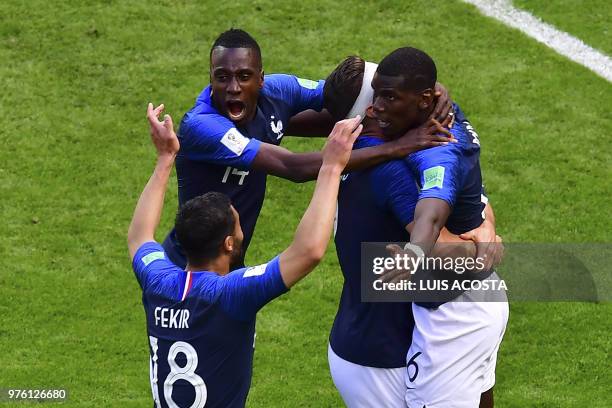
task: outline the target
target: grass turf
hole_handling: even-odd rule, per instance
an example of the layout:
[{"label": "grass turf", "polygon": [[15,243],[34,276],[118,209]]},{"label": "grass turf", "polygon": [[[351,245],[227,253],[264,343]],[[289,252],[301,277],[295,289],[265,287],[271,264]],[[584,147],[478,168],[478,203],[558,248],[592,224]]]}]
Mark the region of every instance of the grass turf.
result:
[{"label": "grass turf", "polygon": [[[177,122],[207,81],[208,49],[215,36],[232,25],[246,28],[261,42],[267,72],[289,72],[312,78],[324,77],[345,55],[357,54],[375,61],[394,48],[408,43],[426,50],[437,62],[441,81],[449,87],[481,135],[483,170],[502,236],[512,242],[607,242],[610,238],[609,196],[612,155],[605,137],[612,131],[609,110],[612,100],[609,83],[517,32],[478,14],[474,8],[458,2],[441,3],[388,1],[368,4],[310,1],[298,9],[288,4],[270,1],[203,5],[199,2],[33,1],[6,1],[0,18],[0,108],[6,119],[0,130],[0,203],[3,232],[0,253],[6,264],[0,275],[0,387],[69,388],[68,406],[141,406],[150,404],[147,342],[139,289],[126,258],[125,233],[137,198],[153,167],[154,155],[148,139],[144,113],[147,101],[164,102]],[[542,303],[512,303],[510,321],[499,359],[495,402],[501,407],[606,407],[610,405],[610,304]],[[329,378],[326,359],[327,339],[342,282],[332,245],[326,258],[310,277],[260,312],[253,384],[249,398],[249,406],[339,406],[341,402]],[[251,264],[264,261],[286,247],[313,188],[270,177],[265,205],[247,259]],[[158,239],[169,229],[176,204],[176,180],[172,180]],[[321,140],[287,139],[283,145],[301,152],[321,147]],[[589,31],[585,16],[567,21],[577,30]]]}]

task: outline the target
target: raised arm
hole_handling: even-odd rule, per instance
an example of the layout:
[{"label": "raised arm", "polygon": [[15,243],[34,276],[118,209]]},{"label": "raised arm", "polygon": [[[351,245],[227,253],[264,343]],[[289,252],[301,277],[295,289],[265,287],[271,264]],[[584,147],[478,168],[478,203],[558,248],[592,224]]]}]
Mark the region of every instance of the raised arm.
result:
[{"label": "raised arm", "polygon": [[293,241],[286,250],[281,253],[279,260],[281,276],[286,287],[290,287],[314,269],[324,255],[328,244],[332,229],[341,174],[349,159],[353,144],[355,140],[361,131],[360,118],[356,118],[338,122],[331,133],[323,150],[322,164],[320,168],[314,193],[309,205],[297,228]]},{"label": "raised arm", "polygon": [[154,109],[150,102],[147,109],[147,115],[151,128],[151,137],[157,151],[157,162],[153,173],[143,191],[136,206],[131,223],[129,227],[127,242],[131,260],[140,246],[146,242],[154,241],[154,234],[160,219],[167,183],[170,176],[176,155],[179,149],[179,143],[174,131],[172,119],[169,115],[165,115],[163,122],[159,122],[158,118],[164,108],[163,104]]}]

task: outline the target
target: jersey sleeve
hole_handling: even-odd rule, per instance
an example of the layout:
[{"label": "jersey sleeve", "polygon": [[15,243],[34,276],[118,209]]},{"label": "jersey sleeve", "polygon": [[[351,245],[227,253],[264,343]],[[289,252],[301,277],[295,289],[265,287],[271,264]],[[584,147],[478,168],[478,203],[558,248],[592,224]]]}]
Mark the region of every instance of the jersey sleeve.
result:
[{"label": "jersey sleeve", "polygon": [[397,220],[405,226],[414,220],[414,212],[418,199],[419,195],[416,183],[409,167],[404,161],[397,160],[393,160],[378,166],[371,172],[371,182],[381,203],[392,211]]},{"label": "jersey sleeve", "polygon": [[278,256],[267,263],[253,267],[243,268],[233,271],[224,277],[224,285],[221,293],[219,299],[221,306],[226,312],[235,318],[241,320],[248,320],[254,317],[258,310],[270,301],[288,291],[282,279],[280,272],[279,258]]},{"label": "jersey sleeve", "polygon": [[170,261],[169,261],[162,246],[158,242],[151,241],[143,244],[136,252],[132,261],[132,267],[141,289],[145,290],[150,283],[152,281],[166,272],[172,271],[178,268]]},{"label": "jersey sleeve", "polygon": [[265,87],[274,95],[281,98],[290,108],[290,116],[309,109],[321,111],[323,103],[323,94],[324,80],[315,81],[296,77],[296,76],[284,74],[273,74],[265,76]]},{"label": "jersey sleeve", "polygon": [[420,188],[419,196],[419,200],[426,198],[436,198],[446,201],[452,208],[456,201],[459,188],[462,185],[460,163],[461,155],[460,147],[453,143],[447,145],[424,150],[414,153],[408,157],[409,164],[414,176],[418,180]]},{"label": "jersey sleeve", "polygon": [[211,106],[200,112],[191,111],[186,114],[179,128],[180,152],[190,160],[201,161],[215,164],[226,165],[245,169],[249,168],[257,153],[261,144],[259,140],[244,136],[229,119],[214,111]]}]

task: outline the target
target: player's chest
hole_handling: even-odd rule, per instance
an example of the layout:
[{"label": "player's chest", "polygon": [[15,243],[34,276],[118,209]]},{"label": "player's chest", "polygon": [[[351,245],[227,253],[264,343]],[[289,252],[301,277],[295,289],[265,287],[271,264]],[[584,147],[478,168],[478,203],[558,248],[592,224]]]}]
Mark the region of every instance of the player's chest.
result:
[{"label": "player's chest", "polygon": [[272,144],[279,145],[283,137],[289,118],[289,114],[286,107],[279,103],[266,102],[259,104],[254,120],[242,130],[250,137],[255,138],[264,142]]}]

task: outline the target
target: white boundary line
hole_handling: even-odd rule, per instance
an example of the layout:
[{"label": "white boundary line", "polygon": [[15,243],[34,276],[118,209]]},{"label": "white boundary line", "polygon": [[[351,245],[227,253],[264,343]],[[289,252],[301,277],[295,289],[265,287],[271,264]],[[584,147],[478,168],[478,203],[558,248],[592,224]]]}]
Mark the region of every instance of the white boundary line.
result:
[{"label": "white boundary line", "polygon": [[587,45],[580,40],[544,22],[525,11],[519,10],[513,7],[509,0],[461,0],[477,7],[483,14],[496,19],[511,27],[515,28],[553,49],[560,54],[586,67],[612,83],[612,59],[605,54]]}]

